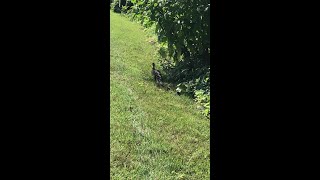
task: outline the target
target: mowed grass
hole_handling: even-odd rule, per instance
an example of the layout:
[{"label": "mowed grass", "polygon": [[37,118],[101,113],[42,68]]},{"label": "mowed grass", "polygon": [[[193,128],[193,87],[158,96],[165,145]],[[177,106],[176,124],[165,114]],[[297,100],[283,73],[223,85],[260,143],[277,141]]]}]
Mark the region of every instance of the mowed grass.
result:
[{"label": "mowed grass", "polygon": [[110,12],[111,19],[110,24],[111,31],[110,38],[110,56],[110,106],[111,110],[110,127],[110,139],[111,143],[110,163],[111,179],[150,179],[154,180],[159,179],[167,180],[174,179],[193,179],[198,180],[209,179],[210,175],[210,125],[209,121],[199,113],[194,102],[189,98],[182,96],[178,96],[173,92],[167,91],[156,87],[152,80],[151,71],[151,63],[155,62],[158,68],[156,57],[155,59],[156,47],[148,42],[148,37],[146,33],[138,23],[132,22],[127,18],[115,13]]}]

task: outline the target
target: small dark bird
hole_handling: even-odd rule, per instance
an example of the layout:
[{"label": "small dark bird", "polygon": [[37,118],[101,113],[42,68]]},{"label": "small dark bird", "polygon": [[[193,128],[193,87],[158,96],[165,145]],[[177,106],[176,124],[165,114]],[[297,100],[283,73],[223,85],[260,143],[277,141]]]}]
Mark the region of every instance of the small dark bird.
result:
[{"label": "small dark bird", "polygon": [[161,81],[162,77],[160,71],[156,70],[155,67],[155,63],[152,63],[152,67],[153,65],[152,70],[151,72],[154,77],[155,82],[158,84],[162,85],[162,79]]}]

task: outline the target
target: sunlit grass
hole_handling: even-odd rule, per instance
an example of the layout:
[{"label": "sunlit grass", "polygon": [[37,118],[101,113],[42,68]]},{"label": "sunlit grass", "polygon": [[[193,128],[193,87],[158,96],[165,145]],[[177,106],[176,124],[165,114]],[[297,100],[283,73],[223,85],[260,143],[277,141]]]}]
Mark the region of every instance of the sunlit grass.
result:
[{"label": "sunlit grass", "polygon": [[151,63],[155,62],[159,68],[155,55],[157,49],[147,40],[150,38],[139,24],[117,14],[110,12],[111,19],[110,50],[110,96],[111,118],[110,117],[111,152],[110,156],[111,179],[198,179],[196,180],[209,179],[210,173],[210,130],[209,121],[197,111],[195,103],[189,98],[182,96],[178,96],[173,92],[163,90],[156,87],[152,80],[151,73]]}]

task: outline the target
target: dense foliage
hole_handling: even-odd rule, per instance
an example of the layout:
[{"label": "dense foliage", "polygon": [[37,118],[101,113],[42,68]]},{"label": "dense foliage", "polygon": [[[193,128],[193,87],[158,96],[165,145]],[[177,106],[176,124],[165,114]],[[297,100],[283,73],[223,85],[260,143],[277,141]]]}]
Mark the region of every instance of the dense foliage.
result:
[{"label": "dense foliage", "polygon": [[192,96],[196,101],[202,105],[201,109],[207,117],[210,113],[210,28],[210,0],[181,0],[177,1],[169,0],[131,0],[133,6],[129,8],[126,6],[124,12],[130,13],[134,18],[138,20],[146,27],[150,27],[155,24],[155,31],[158,36],[158,40],[161,45],[159,52],[161,55],[160,62],[166,74],[167,80],[177,86],[177,91]]},{"label": "dense foliage", "polygon": [[131,8],[132,5],[133,7],[133,3],[131,1],[127,0],[112,0],[114,1],[110,1],[110,7],[114,12],[121,13],[119,12],[127,13],[127,10]]}]

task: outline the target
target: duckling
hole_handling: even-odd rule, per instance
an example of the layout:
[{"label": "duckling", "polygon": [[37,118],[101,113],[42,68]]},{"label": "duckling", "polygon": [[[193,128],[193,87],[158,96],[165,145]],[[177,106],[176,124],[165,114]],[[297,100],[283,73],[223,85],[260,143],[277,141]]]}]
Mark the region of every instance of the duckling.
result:
[{"label": "duckling", "polygon": [[162,85],[162,80],[161,82],[162,77],[160,71],[156,70],[155,67],[155,63],[152,63],[152,67],[153,65],[152,70],[151,72],[154,77],[155,82],[158,84]]}]

